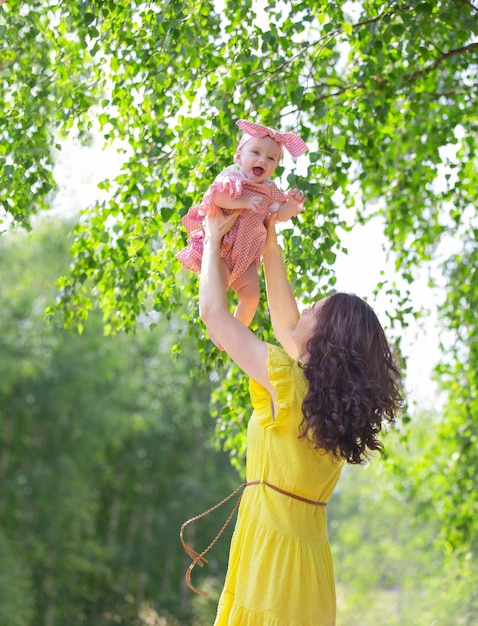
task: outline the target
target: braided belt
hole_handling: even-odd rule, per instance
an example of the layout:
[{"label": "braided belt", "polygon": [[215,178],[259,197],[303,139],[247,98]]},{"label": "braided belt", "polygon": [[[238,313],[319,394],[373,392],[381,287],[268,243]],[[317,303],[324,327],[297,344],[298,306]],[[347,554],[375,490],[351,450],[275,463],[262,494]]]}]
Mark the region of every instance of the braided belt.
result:
[{"label": "braided belt", "polygon": [[192,547],[188,545],[184,539],[184,530],[190,524],[206,516],[220,507],[232,498],[239,492],[250,486],[262,484],[282,494],[311,505],[325,507],[327,503],[313,500],[294,494],[262,480],[245,482],[238,486],[234,491],[221,501],[204,512],[193,517],[182,524],[180,531],[180,539],[183,546],[188,555],[193,559],[186,572],[185,577],[186,583],[191,590],[200,595],[208,598],[208,594],[199,590],[192,585],[191,578],[192,570],[197,564],[201,567],[208,562],[205,556],[212,548],[221,536],[227,527],[239,506],[243,493],[240,494],[231,512],[222,527],[207,548],[200,553],[196,552]]}]

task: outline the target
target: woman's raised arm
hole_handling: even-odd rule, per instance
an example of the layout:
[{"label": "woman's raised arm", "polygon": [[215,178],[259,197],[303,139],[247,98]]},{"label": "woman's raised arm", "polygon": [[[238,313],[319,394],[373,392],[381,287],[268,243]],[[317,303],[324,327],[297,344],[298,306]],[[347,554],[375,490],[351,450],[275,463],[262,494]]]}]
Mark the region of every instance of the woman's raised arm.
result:
[{"label": "woman's raised arm", "polygon": [[275,217],[272,213],[268,225],[267,239],[262,253],[266,283],[267,296],[273,329],[276,337],[288,354],[293,358],[298,359],[298,349],[293,338],[293,333],[299,319],[299,312],[296,301],[288,280],[281,250],[278,244],[275,226]]},{"label": "woman's raised arm", "polygon": [[267,369],[267,345],[260,340],[229,311],[222,262],[220,256],[220,246],[222,238],[232,226],[239,212],[226,216],[219,207],[212,206],[209,210],[204,226],[205,230],[204,248],[200,275],[199,302],[200,317],[206,325],[206,329],[214,339],[240,368],[250,377],[269,390],[274,398],[274,392],[269,380]]}]

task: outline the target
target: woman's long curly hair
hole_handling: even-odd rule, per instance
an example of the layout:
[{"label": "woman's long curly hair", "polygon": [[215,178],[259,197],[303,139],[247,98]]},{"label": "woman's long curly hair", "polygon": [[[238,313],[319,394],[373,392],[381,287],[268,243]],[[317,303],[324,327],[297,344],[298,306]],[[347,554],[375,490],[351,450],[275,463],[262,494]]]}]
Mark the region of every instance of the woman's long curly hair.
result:
[{"label": "woman's long curly hair", "polygon": [[368,460],[370,451],[378,451],[383,454],[383,445],[378,437],[384,423],[394,424],[397,411],[402,410],[404,406],[402,377],[393,353],[389,345],[382,327],[373,309],[363,300],[356,295],[344,293],[334,293],[326,298],[317,310],[315,330],[307,345],[308,359],[304,366],[304,373],[309,385],[302,407],[303,417],[300,428],[301,436],[307,438],[318,449],[326,450],[338,459],[343,459],[352,464],[363,464]]}]

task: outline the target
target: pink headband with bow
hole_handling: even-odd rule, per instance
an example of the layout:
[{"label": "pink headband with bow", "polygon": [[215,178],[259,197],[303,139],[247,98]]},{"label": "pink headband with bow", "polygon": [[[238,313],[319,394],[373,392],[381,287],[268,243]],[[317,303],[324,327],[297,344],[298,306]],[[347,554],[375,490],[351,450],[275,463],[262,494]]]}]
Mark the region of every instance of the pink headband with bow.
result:
[{"label": "pink headband with bow", "polygon": [[298,157],[306,152],[308,147],[298,134],[281,132],[257,123],[249,122],[241,119],[235,123],[245,133],[241,139],[238,146],[238,151],[249,140],[253,137],[264,137],[269,136],[281,147],[281,152],[284,146],[293,157]]}]

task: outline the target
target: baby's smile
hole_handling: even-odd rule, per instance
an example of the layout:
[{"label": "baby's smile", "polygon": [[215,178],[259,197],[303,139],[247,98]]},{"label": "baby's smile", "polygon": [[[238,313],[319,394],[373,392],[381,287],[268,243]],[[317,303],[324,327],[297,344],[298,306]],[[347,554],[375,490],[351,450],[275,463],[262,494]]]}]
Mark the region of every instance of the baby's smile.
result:
[{"label": "baby's smile", "polygon": [[252,168],[253,174],[257,177],[259,177],[263,175],[264,173],[264,169],[261,167],[257,167],[257,166]]}]

